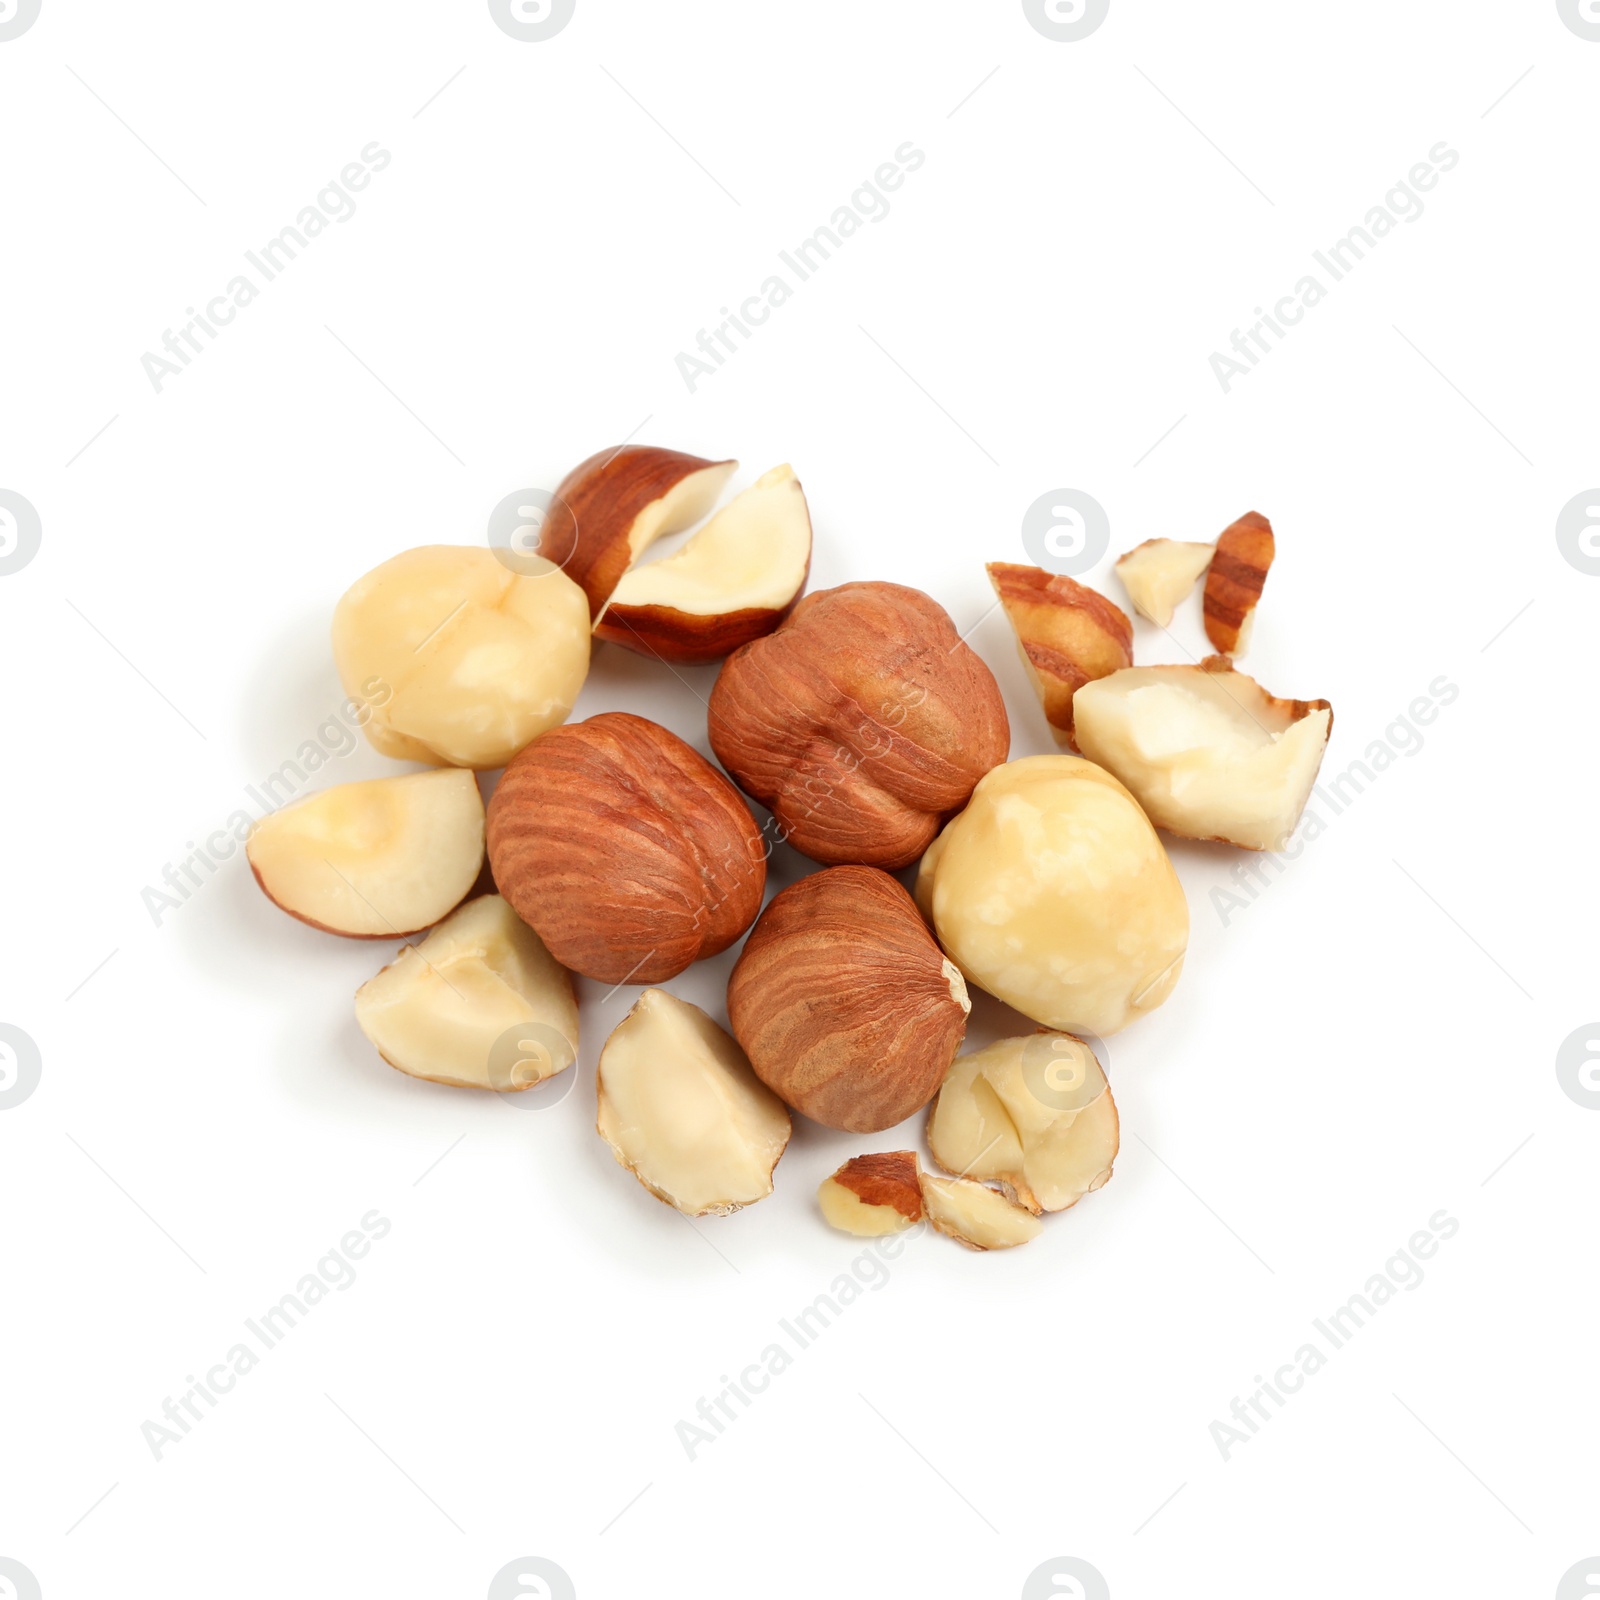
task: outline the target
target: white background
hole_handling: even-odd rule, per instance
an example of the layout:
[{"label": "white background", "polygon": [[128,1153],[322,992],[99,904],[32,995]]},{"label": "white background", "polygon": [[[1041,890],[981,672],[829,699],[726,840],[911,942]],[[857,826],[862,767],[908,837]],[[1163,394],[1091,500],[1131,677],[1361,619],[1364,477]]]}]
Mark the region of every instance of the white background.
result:
[{"label": "white background", "polygon": [[[0,585],[5,771],[1,1018],[38,1042],[41,1086],[0,1120],[0,1553],[30,1568],[45,1595],[479,1595],[516,1556],[559,1562],[581,1596],[1013,1595],[1051,1557],[1091,1561],[1115,1596],[1551,1595],[1571,1565],[1598,1552],[1594,1367],[1597,1114],[1561,1092],[1556,1048],[1595,1015],[1594,626],[1600,583],[1560,557],[1560,508],[1597,481],[1594,124],[1600,57],[1553,4],[1114,3],[1092,38],[1052,43],[1016,5],[588,1],[549,43],[514,42],[479,4],[45,4],[34,28],[0,47],[0,482],[39,509],[42,551]],[[1338,774],[1443,674],[1460,696],[1252,905],[1221,917],[1233,851],[1174,845],[1194,917],[1187,972],[1169,1004],[1109,1043],[1125,1141],[1113,1182],[1021,1251],[985,1257],[922,1238],[694,1462],[674,1430],[860,1254],[816,1215],[814,1185],[849,1153],[917,1141],[920,1119],[869,1141],[800,1125],[771,1199],[732,1219],[687,1223],[627,1178],[592,1132],[593,1057],[634,996],[585,984],[582,1075],[567,1100],[532,1114],[392,1073],[358,1034],[349,997],[389,950],[317,935],[269,906],[238,857],[155,927],[140,894],[315,732],[340,699],[326,644],[332,604],[361,572],[410,544],[479,541],[495,502],[626,436],[801,473],[818,529],[812,584],[898,578],[938,597],[1000,677],[1019,755],[1052,748],[981,563],[1020,558],[1023,511],[1054,487],[1092,493],[1110,514],[1113,555],[1152,535],[1207,539],[1251,506],[1273,518],[1279,549],[1247,667],[1277,693],[1332,699]],[[350,1287],[327,1300],[158,1463],[140,1430],[374,1207],[393,1223]],[[909,139],[924,167],[724,368],[690,394],[673,361]],[[1443,140],[1460,163],[1283,344],[1224,395],[1207,360]],[[139,362],[373,139],[390,167],[160,395]],[[1288,1406],[1225,1463],[1208,1430],[1442,1208],[1460,1232]],[[578,707],[652,714],[703,748],[708,668],[682,682],[607,646]],[[1203,648],[1194,601],[1171,640],[1140,624],[1142,662]],[[719,1014],[731,951],[672,985]],[[395,770],[364,747],[326,774],[335,782]],[[1022,1026],[980,1001],[973,1041]]]}]

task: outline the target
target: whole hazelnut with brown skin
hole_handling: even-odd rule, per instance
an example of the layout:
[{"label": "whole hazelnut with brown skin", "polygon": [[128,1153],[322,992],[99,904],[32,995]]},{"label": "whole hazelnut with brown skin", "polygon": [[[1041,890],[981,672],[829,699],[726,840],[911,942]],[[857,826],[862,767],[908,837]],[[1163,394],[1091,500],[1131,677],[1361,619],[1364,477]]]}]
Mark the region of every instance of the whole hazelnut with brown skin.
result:
[{"label": "whole hazelnut with brown skin", "polygon": [[937,1092],[964,1036],[970,1004],[963,978],[935,943],[910,896],[894,878],[875,868],[844,864],[806,877],[777,894],[755,925],[731,975],[727,999],[731,1028],[760,1079],[790,1106],[823,1125],[863,1134],[889,1128],[927,1104]]},{"label": "whole hazelnut with brown skin", "polygon": [[801,601],[776,631],[735,651],[721,670],[710,700],[709,733],[714,753],[745,792],[769,808],[790,843],[813,860],[897,869],[917,860],[936,835],[944,818],[965,804],[977,782],[1009,753],[1009,727],[1000,691],[989,669],[961,639],[945,610],[921,591],[890,583],[865,581],[814,593]]},{"label": "whole hazelnut with brown skin", "polygon": [[626,713],[606,713],[553,730],[526,747],[508,765],[490,800],[486,825],[490,863],[499,891],[562,966],[605,983],[657,984],[731,945],[748,927],[761,907],[766,873],[764,845],[746,803],[726,778],[684,741],[652,721]]}]

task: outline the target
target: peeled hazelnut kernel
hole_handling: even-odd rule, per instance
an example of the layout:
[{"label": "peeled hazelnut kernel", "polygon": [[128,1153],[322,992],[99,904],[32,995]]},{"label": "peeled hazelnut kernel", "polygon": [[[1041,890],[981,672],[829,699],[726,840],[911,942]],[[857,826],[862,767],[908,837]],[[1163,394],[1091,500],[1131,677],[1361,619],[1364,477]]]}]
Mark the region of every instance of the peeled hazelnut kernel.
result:
[{"label": "peeled hazelnut kernel", "polygon": [[660,561],[633,567],[620,579],[595,627],[595,636],[670,662],[706,662],[724,657],[740,646],[775,629],[797,601],[808,574],[813,534],[804,494],[791,466],[772,469],[723,508],[677,552]]},{"label": "peeled hazelnut kernel", "polygon": [[628,713],[605,713],[545,734],[509,763],[488,805],[488,850],[496,885],[520,917],[535,930],[558,962],[577,973],[611,984],[660,982],[732,944],[755,920],[764,892],[766,864],[761,836],[745,802],[732,785],[690,746],[660,725]]},{"label": "peeled hazelnut kernel", "polygon": [[935,944],[910,897],[897,881],[878,869],[841,865],[804,877],[778,894],[759,918],[729,978],[729,1021],[758,1076],[790,1106],[823,1125],[854,1132],[875,1132],[890,1127],[929,1103],[962,1042],[970,1003],[961,975]]},{"label": "peeled hazelnut kernel", "polygon": [[1114,567],[1136,610],[1157,626],[1164,628],[1170,625],[1176,606],[1189,594],[1199,577],[1211,563],[1216,547],[1212,544],[1156,538],[1146,541],[1120,557]]},{"label": "peeled hazelnut kernel", "polygon": [[981,775],[1006,757],[1010,733],[1000,692],[989,670],[960,638],[947,613],[925,594],[893,583],[852,583],[806,596],[776,631],[741,648],[726,660],[711,695],[709,729],[712,748],[742,790],[772,810],[785,838],[804,854],[824,863],[860,863],[895,870],[915,860],[935,836],[942,816],[964,804]]},{"label": "peeled hazelnut kernel", "polygon": [[939,1178],[925,1173],[920,1177],[925,1214],[936,1230],[975,1250],[1005,1249],[1029,1242],[1040,1233],[1042,1225],[1035,1215],[996,1190],[965,1178]]},{"label": "peeled hazelnut kernel", "polygon": [[1203,602],[1206,634],[1217,651],[1237,657],[1247,652],[1256,606],[1275,553],[1275,540],[1269,520],[1252,510],[1232,524],[1219,537],[1207,574]]},{"label": "peeled hazelnut kernel", "polygon": [[432,546],[409,550],[374,569],[350,588],[336,607],[333,624],[334,659],[346,693],[368,705],[367,736],[379,752],[402,759],[485,769],[499,768],[534,737],[565,720],[583,684],[589,661],[589,624],[583,592],[553,564],[527,575],[511,572],[488,548]]},{"label": "peeled hazelnut kernel", "polygon": [[474,774],[459,770],[441,770],[333,786],[271,814],[255,824],[247,843],[247,856],[259,886],[282,910],[324,931],[360,938],[399,938],[430,927],[470,894],[483,860],[484,809]]},{"label": "peeled hazelnut kernel", "polygon": [[1182,969],[1190,921],[1183,890],[1152,825],[1122,783],[1086,759],[1047,754],[1011,762],[985,776],[964,812],[950,822],[922,860],[916,896],[945,950],[969,980],[1047,1027],[1109,1035],[1168,998]]},{"label": "peeled hazelnut kernel", "polygon": [[786,1107],[756,1078],[737,1043],[701,1009],[658,988],[645,991],[605,1044],[598,1062],[598,1130],[619,1161],[656,1197],[689,1216],[726,1215],[773,1192],[772,1173],[789,1140],[792,1124]]},{"label": "peeled hazelnut kernel", "polygon": [[1019,650],[1058,742],[1072,743],[1073,726],[1072,707],[1074,694],[1083,684],[1132,664],[1132,627],[1126,615],[1103,595],[1065,575],[1052,575],[1036,567],[1006,563],[991,563],[985,569],[1018,638]]},{"label": "peeled hazelnut kernel", "polygon": [[876,1237],[905,1230],[923,1219],[918,1160],[914,1153],[903,1151],[862,1155],[849,1160],[819,1186],[818,1198],[825,1220],[836,1229],[858,1237]]},{"label": "peeled hazelnut kernel", "polygon": [[597,452],[568,474],[558,487],[540,532],[540,545],[586,593],[591,619],[598,618],[627,569],[655,539],[686,529],[710,513],[721,490],[739,463],[731,460],[716,462],[658,447],[631,444]]},{"label": "peeled hazelnut kernel", "polygon": [[1235,671],[1227,657],[1213,655],[1200,664],[1129,669],[1097,682],[1079,700],[1079,740],[1083,752],[1125,782],[1155,825],[1185,837],[1229,843],[1248,849],[1279,851],[1289,842],[1315,783],[1333,722],[1328,701],[1291,701],[1270,696],[1253,678]]},{"label": "peeled hazelnut kernel", "polygon": [[983,1181],[1000,1183],[1016,1201],[1035,1213],[1065,1210],[1109,1180],[1119,1144],[1119,1117],[1103,1070],[1088,1043],[1068,1034],[1045,1032],[1001,1041],[955,1062],[929,1114],[928,1141],[934,1160],[949,1171]]},{"label": "peeled hazelnut kernel", "polygon": [[446,1084],[502,1091],[523,1090],[574,1065],[578,1048],[578,1011],[570,978],[500,895],[485,895],[460,906],[417,946],[409,946],[356,992],[356,1016],[360,1027],[388,1064],[416,1078]]}]

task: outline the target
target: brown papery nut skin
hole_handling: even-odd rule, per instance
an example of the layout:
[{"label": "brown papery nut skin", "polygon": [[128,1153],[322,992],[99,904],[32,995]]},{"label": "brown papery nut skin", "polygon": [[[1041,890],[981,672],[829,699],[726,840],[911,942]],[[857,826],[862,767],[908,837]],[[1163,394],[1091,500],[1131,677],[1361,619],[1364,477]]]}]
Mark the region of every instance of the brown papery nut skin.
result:
[{"label": "brown papery nut skin", "polygon": [[636,517],[689,475],[715,466],[734,466],[655,446],[626,445],[597,452],[568,473],[556,490],[540,534],[540,550],[583,588],[590,602],[591,619],[598,617],[615,587],[637,555],[624,536]]},{"label": "brown papery nut skin", "polygon": [[962,977],[936,945],[911,898],[896,880],[874,868],[843,864],[803,878],[776,896],[756,924],[732,972],[728,992],[729,1023],[759,1078],[793,1108],[826,1126],[863,1134],[887,1129],[927,1104],[938,1090],[963,1038],[970,1004]]},{"label": "brown papery nut skin", "polygon": [[725,777],[681,739],[656,723],[627,713],[604,713],[541,736],[512,759],[490,799],[487,827],[489,857],[499,891],[563,966],[604,983],[658,984],[733,943],[755,919],[763,896],[766,866],[761,836],[743,799]]},{"label": "brown papery nut skin", "polygon": [[1007,757],[1010,735],[1001,693],[988,667],[963,643],[945,610],[921,591],[889,583],[865,581],[815,593],[803,599],[777,631],[741,648],[726,661],[711,695],[709,729],[712,748],[740,787],[771,810],[790,844],[815,860],[899,869],[917,859],[932,841],[944,817],[964,805],[980,777]]},{"label": "brown papery nut skin", "polygon": [[1204,624],[1208,638],[1218,651],[1229,655],[1242,653],[1248,638],[1248,624],[1258,602],[1275,553],[1275,539],[1269,520],[1253,510],[1229,526],[1219,538],[1207,574],[1203,597]]},{"label": "brown papery nut skin", "polygon": [[923,1210],[917,1157],[913,1151],[869,1153],[851,1158],[832,1174],[831,1181],[846,1189],[865,1206],[891,1208],[912,1223],[922,1220]]}]

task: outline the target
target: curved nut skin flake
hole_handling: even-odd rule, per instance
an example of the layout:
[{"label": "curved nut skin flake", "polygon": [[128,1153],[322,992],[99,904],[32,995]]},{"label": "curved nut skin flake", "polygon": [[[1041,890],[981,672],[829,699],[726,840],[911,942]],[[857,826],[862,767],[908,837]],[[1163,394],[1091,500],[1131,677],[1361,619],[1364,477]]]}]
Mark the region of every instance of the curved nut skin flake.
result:
[{"label": "curved nut skin flake", "polygon": [[659,1199],[690,1216],[727,1215],[772,1193],[772,1173],[788,1142],[792,1123],[786,1107],[756,1078],[737,1043],[701,1009],[657,988],[645,991],[602,1049],[597,1076],[598,1110],[597,1129],[620,1163]]},{"label": "curved nut skin flake", "polygon": [[797,1111],[825,1125],[855,1133],[887,1129],[927,1104],[938,1088],[963,1039],[970,1003],[962,976],[935,944],[910,897],[897,881],[878,869],[842,865],[805,877],[778,894],[758,920],[733,970],[727,994],[731,1026],[761,1080]]},{"label": "curved nut skin flake", "polygon": [[1114,567],[1135,609],[1162,629],[1170,625],[1176,606],[1189,594],[1198,578],[1210,566],[1216,545],[1158,538],[1146,541],[1120,557]]},{"label": "curved nut skin flake", "polygon": [[997,1191],[965,1178],[938,1178],[925,1173],[920,1177],[925,1214],[936,1230],[975,1250],[1005,1249],[1023,1244],[1038,1236],[1042,1225],[1034,1214]]},{"label": "curved nut skin flake", "polygon": [[1168,998],[1181,972],[1190,923],[1183,889],[1154,829],[1126,787],[1096,764],[1069,755],[1043,755],[1010,762],[984,777],[967,808],[947,826],[923,859],[916,896],[945,950],[968,979],[1046,1027],[1109,1035]]},{"label": "curved nut skin flake", "polygon": [[714,660],[775,629],[796,603],[808,577],[812,544],[812,528],[804,494],[791,466],[775,467],[722,509],[676,553],[658,562],[633,567],[620,579],[595,627],[595,636],[669,662],[698,663]]},{"label": "curved nut skin flake", "polygon": [[473,772],[450,769],[344,784],[316,793],[258,821],[248,838],[247,857],[259,886],[274,903],[300,920],[325,931],[356,938],[400,938],[431,926],[457,906],[472,890],[483,861],[484,808]]},{"label": "curved nut skin flake", "polygon": [[1243,655],[1248,648],[1253,616],[1275,553],[1275,540],[1269,520],[1252,510],[1232,524],[1219,537],[1207,574],[1203,602],[1206,634],[1217,651],[1229,655]]},{"label": "curved nut skin flake", "polygon": [[957,1060],[929,1114],[928,1139],[933,1158],[946,1170],[982,1181],[1000,1183],[1016,1201],[1034,1213],[1066,1210],[1109,1180],[1119,1145],[1119,1118],[1104,1072],[1089,1045],[1071,1034],[1045,1032],[1003,1041]]},{"label": "curved nut skin flake", "polygon": [[1020,653],[1058,742],[1073,743],[1073,695],[1084,684],[1132,664],[1132,626],[1126,614],[1098,592],[1064,575],[1052,575],[1036,567],[1006,563],[989,563],[985,570],[1016,634]]},{"label": "curved nut skin flake", "polygon": [[776,631],[743,647],[727,659],[711,695],[709,729],[713,751],[744,791],[768,807],[794,848],[822,863],[859,863],[895,870],[915,860],[933,838],[944,815],[964,804],[981,776],[1007,755],[1010,732],[1000,691],[987,667],[961,640],[948,614],[927,595],[899,584],[852,583],[806,596]]},{"label": "curved nut skin flake", "polygon": [[[401,759],[484,769],[499,768],[534,737],[565,720],[583,684],[589,665],[589,628],[584,595],[567,576],[549,564],[536,575],[513,574],[485,547],[428,546],[408,551],[376,567],[348,590],[335,609],[332,632],[335,663],[347,694],[368,703],[367,735],[378,752]],[[373,684],[386,686],[388,695],[373,695]]]},{"label": "curved nut skin flake", "polygon": [[388,1064],[413,1077],[444,1084],[501,1091],[525,1089],[572,1066],[577,1055],[578,1011],[570,977],[499,895],[486,895],[464,904],[434,928],[418,947],[409,946],[356,992],[356,1016],[360,1027]]},{"label": "curved nut skin flake", "polygon": [[750,925],[760,908],[767,871],[762,839],[745,802],[725,777],[681,739],[656,723],[627,713],[604,713],[548,733],[519,754],[506,769],[488,805],[488,850],[496,885],[521,918],[535,930],[558,962],[576,972],[610,984],[659,982],[730,946]]},{"label": "curved nut skin flake", "polygon": [[825,1220],[836,1229],[858,1237],[876,1237],[903,1231],[923,1219],[918,1160],[913,1152],[902,1151],[858,1156],[849,1160],[819,1186],[818,1198]]},{"label": "curved nut skin flake", "polygon": [[659,447],[626,445],[598,452],[569,473],[557,488],[540,534],[540,547],[584,590],[592,618],[598,618],[617,585],[634,561],[656,539],[688,528],[708,514],[738,462],[730,460],[715,462]]},{"label": "curved nut skin flake", "polygon": [[1085,753],[1125,782],[1154,824],[1180,836],[1233,844],[1242,848],[1277,851],[1290,841],[1315,782],[1332,727],[1332,710],[1328,700],[1294,701],[1272,697],[1252,678],[1234,670],[1228,658],[1214,655],[1200,664],[1130,669],[1100,681],[1079,697],[1079,742]]}]

